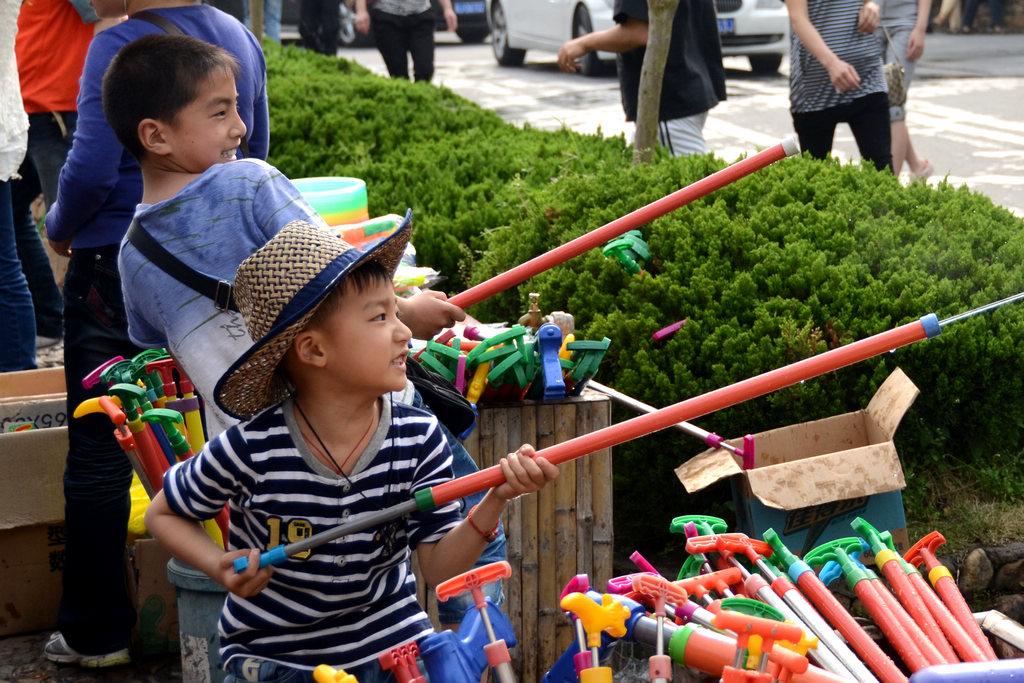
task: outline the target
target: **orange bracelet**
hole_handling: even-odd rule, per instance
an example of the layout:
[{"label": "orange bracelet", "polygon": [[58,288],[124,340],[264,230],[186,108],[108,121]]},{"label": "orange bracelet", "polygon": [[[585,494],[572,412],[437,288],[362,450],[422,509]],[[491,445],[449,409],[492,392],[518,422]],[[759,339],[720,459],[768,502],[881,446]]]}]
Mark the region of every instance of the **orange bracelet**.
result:
[{"label": "orange bracelet", "polygon": [[472,528],[488,543],[493,542],[498,536],[501,526],[501,522],[500,517],[494,528],[488,533],[480,529],[474,522],[472,518],[473,512],[477,509],[478,504],[472,507],[467,515],[466,519]]}]

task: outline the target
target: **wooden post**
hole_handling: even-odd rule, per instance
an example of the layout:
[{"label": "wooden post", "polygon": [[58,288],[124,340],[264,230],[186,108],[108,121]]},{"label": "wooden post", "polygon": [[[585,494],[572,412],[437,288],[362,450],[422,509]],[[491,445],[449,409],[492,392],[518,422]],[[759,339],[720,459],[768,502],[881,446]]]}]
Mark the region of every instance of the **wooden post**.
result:
[{"label": "wooden post", "polygon": [[[520,497],[510,503],[503,517],[507,543],[506,558],[513,572],[503,585],[505,600],[502,610],[509,618],[518,643],[509,651],[519,681],[539,681],[574,640],[574,629],[558,604],[561,591],[576,574],[585,573],[599,591],[612,575],[612,512],[611,449],[605,448],[590,456],[561,464],[559,479],[539,493]],[[583,396],[561,401],[487,405],[481,407],[476,428],[463,443],[481,469],[497,465],[500,459],[526,442],[539,450],[609,425],[611,417],[611,402],[605,394],[584,391]],[[428,609],[436,628],[436,609]],[[427,596],[426,605],[433,603],[433,596]]]}]

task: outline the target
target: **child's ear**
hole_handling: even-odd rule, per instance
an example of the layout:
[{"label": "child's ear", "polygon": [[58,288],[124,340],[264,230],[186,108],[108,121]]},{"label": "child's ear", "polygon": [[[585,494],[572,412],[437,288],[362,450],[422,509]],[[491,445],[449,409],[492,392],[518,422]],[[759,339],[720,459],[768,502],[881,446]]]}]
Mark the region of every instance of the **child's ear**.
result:
[{"label": "child's ear", "polygon": [[292,343],[292,349],[295,359],[301,363],[317,367],[322,367],[326,362],[326,355],[323,348],[320,343],[320,336],[315,329],[307,328],[300,331]]},{"label": "child's ear", "polygon": [[143,147],[146,153],[161,156],[167,155],[172,151],[166,136],[163,134],[166,128],[166,124],[153,118],[146,118],[141,121],[138,126],[138,136]]}]

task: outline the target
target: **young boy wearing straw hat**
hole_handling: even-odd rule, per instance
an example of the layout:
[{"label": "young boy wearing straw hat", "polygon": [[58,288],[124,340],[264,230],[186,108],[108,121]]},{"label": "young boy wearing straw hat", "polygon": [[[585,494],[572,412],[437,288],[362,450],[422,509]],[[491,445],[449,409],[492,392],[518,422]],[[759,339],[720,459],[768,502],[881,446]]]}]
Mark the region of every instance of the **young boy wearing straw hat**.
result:
[{"label": "young boy wearing straw hat", "polygon": [[[343,669],[363,683],[388,679],[377,663],[378,655],[433,631],[417,600],[409,553],[415,549],[424,579],[431,586],[473,567],[509,499],[538,490],[559,474],[557,468],[525,445],[500,462],[506,482],[489,490],[467,519],[460,520],[457,502],[383,523],[316,547],[274,568],[257,569],[260,549],[293,542],[410,500],[413,493],[451,479],[451,455],[434,416],[390,399],[390,393],[404,386],[410,330],[399,320],[391,277],[412,231],[407,220],[396,233],[370,251],[362,251],[303,221],[294,221],[240,265],[235,279],[236,299],[254,344],[218,381],[216,399],[223,410],[245,421],[213,439],[201,453],[170,470],[146,515],[147,528],[175,555],[230,589],[220,621],[222,662],[241,680],[272,680],[294,669],[308,675],[320,663]],[[230,506],[230,551],[221,550],[195,522],[212,515],[227,502]],[[249,568],[236,574],[231,562],[246,556]]]}]

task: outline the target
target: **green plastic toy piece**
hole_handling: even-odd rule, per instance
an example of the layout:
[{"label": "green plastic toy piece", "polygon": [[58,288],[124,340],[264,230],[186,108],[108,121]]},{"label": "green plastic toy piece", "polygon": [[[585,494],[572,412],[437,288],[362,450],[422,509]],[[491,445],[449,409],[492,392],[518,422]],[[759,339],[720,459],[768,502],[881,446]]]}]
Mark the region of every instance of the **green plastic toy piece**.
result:
[{"label": "green plastic toy piece", "polygon": [[507,330],[484,340],[467,354],[467,368],[484,363],[481,356],[491,349],[510,342],[519,345],[522,339],[527,333],[526,327],[520,325],[516,325]]},{"label": "green plastic toy piece", "polygon": [[165,349],[148,349],[141,352],[132,358],[130,362],[131,371],[133,380],[137,381],[141,380],[151,389],[155,391],[158,397],[163,397],[163,382],[158,372],[146,372],[146,367],[149,363],[171,357]]},{"label": "green plastic toy piece", "polygon": [[145,389],[134,383],[117,383],[108,388],[108,393],[120,399],[124,411],[130,422],[138,419],[137,415],[139,411],[145,412],[152,409]]},{"label": "green plastic toy piece", "polygon": [[642,269],[638,261],[647,262],[650,258],[650,253],[648,245],[642,238],[642,233],[638,230],[631,230],[607,243],[602,249],[603,255],[607,258],[615,257],[625,269],[632,275],[638,274]]},{"label": "green plastic toy piece", "polygon": [[106,385],[121,383],[131,384],[135,382],[132,369],[132,360],[123,359],[112,364],[103,370],[100,375],[100,380]]},{"label": "green plastic toy piece", "polygon": [[670,533],[674,533],[685,534],[685,526],[689,523],[693,523],[701,535],[710,535],[726,533],[728,529],[727,523],[723,519],[709,515],[684,515],[674,518],[670,524]]},{"label": "green plastic toy piece", "polygon": [[740,597],[723,598],[720,603],[722,609],[732,610],[744,614],[781,622],[785,622],[785,617],[782,612],[768,604],[755,599]]},{"label": "green plastic toy piece", "polygon": [[191,447],[187,440],[174,425],[182,422],[183,416],[179,411],[163,408],[153,408],[142,413],[141,420],[145,422],[158,424],[162,426],[172,449],[176,456],[182,456],[189,452]]},{"label": "green plastic toy piece", "polygon": [[677,580],[680,580],[697,576],[701,573],[701,569],[706,560],[700,555],[690,555],[684,562],[677,576]]},{"label": "green plastic toy piece", "polygon": [[860,563],[851,558],[851,555],[859,554],[862,550],[861,538],[849,537],[834,540],[817,547],[806,554],[804,560],[809,566],[820,567],[831,561],[837,562],[850,588],[854,589],[855,585],[861,581],[874,578],[873,574],[866,571]]}]

